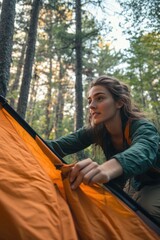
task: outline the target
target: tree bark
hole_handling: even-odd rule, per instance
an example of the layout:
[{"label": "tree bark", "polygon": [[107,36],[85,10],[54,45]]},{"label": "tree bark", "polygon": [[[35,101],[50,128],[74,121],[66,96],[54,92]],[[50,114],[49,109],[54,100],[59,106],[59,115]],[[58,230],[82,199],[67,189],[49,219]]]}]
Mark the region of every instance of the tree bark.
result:
[{"label": "tree bark", "polygon": [[30,85],[32,74],[32,69],[34,60],[35,52],[35,48],[37,33],[38,18],[41,4],[41,0],[34,0],[31,13],[30,28],[29,26],[28,40],[27,45],[25,62],[21,88],[20,91],[20,95],[18,103],[17,112],[22,116],[20,117],[25,118],[26,111],[27,107],[29,93]]},{"label": "tree bark", "polygon": [[157,126],[160,126],[160,118],[159,120],[160,112],[160,107],[159,100],[157,94],[157,93],[154,89],[152,85],[152,82],[149,82],[150,88],[150,96],[153,103],[152,107],[154,112],[155,112],[155,114],[157,117],[156,122],[157,120]]},{"label": "tree bark", "polygon": [[78,129],[83,126],[83,101],[82,94],[83,90],[82,85],[82,43],[81,24],[81,0],[76,0],[76,34],[75,41],[76,59],[76,73],[75,92],[75,96],[76,114],[76,129]]},{"label": "tree bark", "polygon": [[63,118],[64,102],[64,96],[63,91],[64,93],[63,87],[64,89],[62,81],[63,76],[63,72],[62,67],[61,59],[59,56],[59,62],[60,66],[59,75],[58,90],[57,103],[56,108],[55,125],[55,138],[58,138],[62,136],[62,135],[63,130],[62,132],[63,125],[62,127]]},{"label": "tree bark", "polygon": [[7,88],[10,76],[10,68],[12,51],[13,39],[14,28],[15,10],[16,0],[3,0],[2,7],[1,17],[0,22],[0,94],[5,97],[7,93]]},{"label": "tree bark", "polygon": [[[82,77],[82,33],[81,6],[81,0],[76,0],[76,35],[75,39],[76,53],[76,77],[75,90],[75,94],[76,100],[75,98],[76,106],[76,126],[76,130],[82,127],[83,125],[83,96]],[[84,152],[85,151],[81,151],[76,154],[78,159],[82,159],[85,157]]]},{"label": "tree bark", "polygon": [[11,97],[10,98],[10,105],[14,108],[16,108],[16,99],[14,95],[15,95],[15,91],[16,93],[18,89],[19,91],[20,80],[22,72],[23,65],[24,63],[24,59],[26,47],[26,42],[24,42],[24,43],[21,50],[21,55],[18,63],[15,79],[11,87],[10,88]]},{"label": "tree bark", "polygon": [[52,56],[50,56],[49,61],[49,73],[48,80],[47,89],[46,104],[46,108],[45,112],[46,118],[46,127],[45,132],[46,138],[49,138],[49,136],[53,126],[53,123],[51,121],[51,106],[52,100],[51,102],[52,96],[52,78],[53,74],[52,73],[53,69],[52,62]]},{"label": "tree bark", "polygon": [[31,92],[29,101],[28,102],[28,107],[30,110],[31,111],[27,111],[26,117],[26,121],[32,126],[34,123],[35,112],[36,100],[38,91],[39,81],[39,76],[37,70],[37,66],[35,66],[34,69],[33,77],[31,86],[30,91]]}]

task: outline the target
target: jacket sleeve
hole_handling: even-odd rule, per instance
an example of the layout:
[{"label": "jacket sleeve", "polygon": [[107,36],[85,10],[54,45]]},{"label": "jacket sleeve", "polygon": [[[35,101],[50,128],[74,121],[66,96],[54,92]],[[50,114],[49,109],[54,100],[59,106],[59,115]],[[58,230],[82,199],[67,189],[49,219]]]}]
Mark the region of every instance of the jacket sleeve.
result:
[{"label": "jacket sleeve", "polygon": [[124,172],[124,176],[131,178],[132,177],[143,173],[147,171],[150,167],[154,166],[155,163],[159,145],[159,134],[157,130],[154,125],[150,122],[146,120],[135,120],[137,121],[133,121],[131,127],[130,131],[131,143],[130,147],[126,150],[122,152],[115,155],[114,157],[118,160],[122,167]]},{"label": "jacket sleeve", "polygon": [[45,141],[50,148],[54,150],[59,156],[63,157],[67,155],[75,153],[84,149],[93,144],[93,135],[91,130],[86,128],[82,128],[77,131],[65,136],[59,138],[55,140],[47,140]]}]

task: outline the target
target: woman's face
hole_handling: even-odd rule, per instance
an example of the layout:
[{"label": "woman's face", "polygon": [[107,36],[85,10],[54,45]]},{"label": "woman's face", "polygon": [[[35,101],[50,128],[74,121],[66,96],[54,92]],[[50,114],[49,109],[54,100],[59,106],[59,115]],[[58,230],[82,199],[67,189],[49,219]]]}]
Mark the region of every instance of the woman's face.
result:
[{"label": "woman's face", "polygon": [[98,85],[93,87],[89,90],[88,98],[90,114],[91,119],[91,123],[92,125],[96,125],[102,123],[106,124],[113,121],[118,114],[120,118],[120,114],[119,111],[122,106],[123,105],[119,103],[119,101],[116,102],[113,98],[111,94],[105,87]]}]

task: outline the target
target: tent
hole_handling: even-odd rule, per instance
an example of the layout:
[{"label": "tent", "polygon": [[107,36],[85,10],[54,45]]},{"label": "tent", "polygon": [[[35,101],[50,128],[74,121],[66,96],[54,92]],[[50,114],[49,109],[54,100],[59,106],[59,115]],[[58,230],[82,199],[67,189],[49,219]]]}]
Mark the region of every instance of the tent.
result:
[{"label": "tent", "polygon": [[92,187],[81,184],[81,185],[76,191],[72,191],[68,179],[68,175],[71,165],[67,165],[56,153],[52,151],[28,124],[12,109],[4,98],[0,96],[0,240],[76,240],[127,240],[131,239],[138,240],[142,239],[149,240],[158,240],[160,235],[160,228],[149,215],[128,196],[115,186],[111,184],[104,186],[96,184]]}]

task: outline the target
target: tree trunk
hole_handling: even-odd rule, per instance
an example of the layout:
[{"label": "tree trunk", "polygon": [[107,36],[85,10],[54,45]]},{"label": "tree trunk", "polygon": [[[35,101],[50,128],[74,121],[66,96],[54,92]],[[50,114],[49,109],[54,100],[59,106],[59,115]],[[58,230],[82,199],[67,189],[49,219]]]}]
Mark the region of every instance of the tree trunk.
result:
[{"label": "tree trunk", "polygon": [[34,122],[33,122],[35,114],[35,110],[36,102],[37,95],[39,83],[39,76],[37,72],[37,66],[35,66],[33,76],[33,80],[31,86],[30,93],[31,91],[30,98],[28,104],[28,106],[30,110],[30,111],[25,112],[27,113],[26,116],[26,121],[32,126]]},{"label": "tree trunk", "polygon": [[10,68],[12,51],[13,39],[14,28],[15,10],[16,0],[3,0],[2,7],[1,17],[0,22],[0,94],[5,97],[7,93],[7,88],[10,76]]},{"label": "tree trunk", "polygon": [[19,58],[16,74],[15,79],[11,87],[10,88],[11,97],[10,98],[10,105],[14,108],[16,108],[16,100],[15,93],[17,93],[17,91],[19,88],[20,83],[20,79],[22,72],[23,65],[24,63],[24,59],[26,47],[26,42],[24,42],[23,47],[22,45],[20,60]]},{"label": "tree trunk", "polygon": [[146,106],[146,102],[144,94],[144,83],[142,75],[143,70],[142,72],[141,67],[139,67],[139,73],[140,81],[140,85],[141,99],[143,100],[141,100],[143,108],[147,107]]},{"label": "tree trunk", "polygon": [[59,57],[59,61],[60,67],[59,74],[58,91],[57,103],[56,108],[55,125],[55,138],[61,137],[62,135],[62,131],[63,133],[62,129],[63,125],[62,127],[63,117],[64,103],[63,86],[62,80],[63,76],[63,73],[61,60]]},{"label": "tree trunk", "polygon": [[76,75],[75,92],[75,96],[76,114],[76,129],[78,129],[83,126],[83,105],[82,90],[83,92],[82,85],[82,45],[81,26],[81,0],[76,0],[76,35],[75,39],[76,53]]},{"label": "tree trunk", "polygon": [[52,26],[53,27],[52,23],[53,15],[52,11],[49,11],[49,16],[48,14],[49,20],[49,22],[47,22],[49,26],[48,37],[48,45],[49,69],[49,73],[47,77],[48,81],[47,88],[46,100],[45,113],[46,118],[45,121],[45,136],[48,140],[50,135],[50,134],[53,128],[54,122],[53,124],[53,120],[51,116],[51,109],[53,108],[52,99],[52,87],[53,69],[53,63],[52,65],[53,59],[53,53],[51,49],[53,48],[52,42],[53,40]]},{"label": "tree trunk", "polygon": [[30,85],[32,74],[32,69],[34,60],[35,52],[35,48],[37,33],[38,18],[41,4],[41,0],[34,0],[32,9],[31,14],[30,26],[29,29],[27,46],[25,63],[24,66],[24,70],[23,74],[22,83],[20,91],[20,95],[18,103],[17,111],[21,116],[22,118],[26,118],[25,117],[27,106],[29,93]]},{"label": "tree trunk", "polygon": [[157,93],[154,89],[152,85],[152,82],[149,82],[150,88],[150,96],[153,103],[152,106],[153,110],[155,113],[155,114],[157,117],[156,122],[157,120],[157,126],[160,126],[160,118],[159,120],[160,113],[160,109],[159,98],[158,100],[159,96],[158,98]]},{"label": "tree trunk", "polygon": [[51,102],[52,96],[52,75],[53,77],[52,73],[53,69],[52,62],[52,56],[50,56],[49,63],[50,61],[49,74],[48,81],[47,92],[46,107],[46,112],[45,110],[46,114],[45,113],[46,117],[46,125],[45,134],[46,138],[49,138],[49,136],[53,126],[53,123],[51,123],[51,104],[52,100]]},{"label": "tree trunk", "polygon": [[[81,19],[81,0],[76,0],[76,35],[75,39],[76,53],[76,81],[75,85],[76,109],[76,130],[82,127],[83,125],[83,96],[82,91],[83,93],[82,80],[82,39],[81,24],[82,26]],[[77,153],[77,157],[78,159],[82,159],[86,156],[84,156],[84,151],[81,151]]]}]

